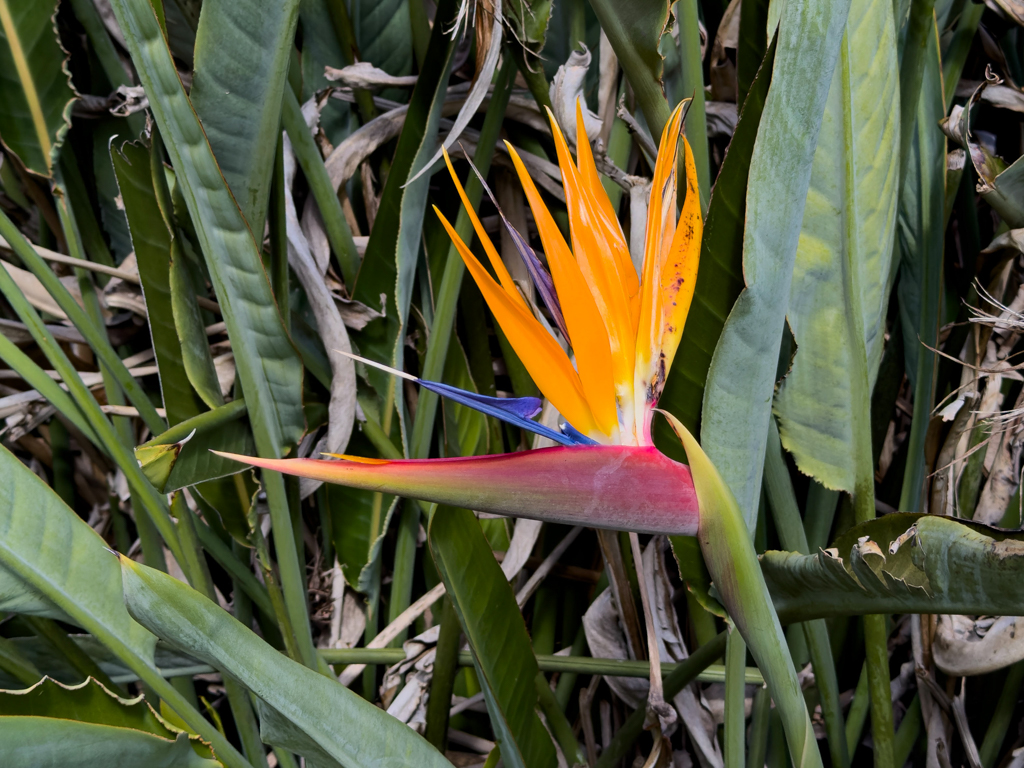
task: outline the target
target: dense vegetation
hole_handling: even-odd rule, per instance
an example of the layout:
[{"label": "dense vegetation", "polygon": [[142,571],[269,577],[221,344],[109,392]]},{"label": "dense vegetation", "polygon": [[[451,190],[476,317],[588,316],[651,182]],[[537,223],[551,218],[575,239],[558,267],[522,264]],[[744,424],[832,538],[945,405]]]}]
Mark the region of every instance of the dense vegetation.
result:
[{"label": "dense vegetation", "polygon": [[[1024,765],[1024,640],[1012,617],[1024,613],[1021,352],[1024,348],[1024,10],[1018,0],[677,0],[280,0],[0,0],[0,754],[4,765],[319,766],[677,766]],[[667,457],[694,465],[679,499],[700,497],[701,536],[630,534],[599,510],[579,525],[492,515],[468,486],[451,491],[478,511],[243,467],[212,450],[270,459],[338,454],[389,460],[512,454],[543,445],[530,431],[439,394],[432,381],[504,400],[548,395],[512,329],[501,326],[438,215],[488,264],[455,178],[496,246],[520,303],[565,349],[579,347],[522,252],[550,250],[512,159],[519,157],[578,260],[580,203],[547,116],[560,125],[575,153],[591,144],[603,195],[639,270],[649,221],[677,207],[652,203],[674,166],[658,143],[682,101],[695,182],[678,206],[698,204],[704,231],[693,303],[659,403],[701,441],[684,451],[667,418],[654,420],[654,443]],[[557,431],[558,414],[546,399],[539,421]],[[810,751],[796,749],[807,703]],[[352,358],[351,353],[406,373],[402,379]],[[526,472],[514,483],[545,492]]]}]

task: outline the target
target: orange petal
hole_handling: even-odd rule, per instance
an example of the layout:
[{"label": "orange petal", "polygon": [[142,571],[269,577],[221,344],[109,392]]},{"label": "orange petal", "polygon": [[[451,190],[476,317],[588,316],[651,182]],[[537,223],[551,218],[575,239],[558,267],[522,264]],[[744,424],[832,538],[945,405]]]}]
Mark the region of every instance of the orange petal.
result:
[{"label": "orange petal", "polygon": [[565,320],[584,392],[599,427],[605,434],[612,435],[617,426],[610,346],[604,322],[576,261],[517,152],[506,142],[509,153],[515,166],[534,217]]},{"label": "orange petal", "polygon": [[581,385],[579,377],[562,348],[532,314],[517,303],[494,281],[461,239],[448,221],[435,206],[434,210],[451,238],[493,314],[537,386],[574,428],[586,435],[597,438],[600,434]]},{"label": "orange petal", "polygon": [[601,181],[587,137],[584,124],[581,101],[577,98],[577,163],[582,188],[588,196],[592,209],[596,214],[606,240],[615,259],[619,277],[622,281],[631,300],[631,311],[634,317],[639,310],[639,292],[640,282],[629,252],[629,248],[616,215]]},{"label": "orange petal", "polygon": [[612,370],[620,416],[620,427],[631,433],[633,423],[632,402],[634,362],[635,328],[630,307],[630,299],[618,273],[618,266],[599,222],[600,216],[595,213],[581,184],[578,173],[564,138],[553,116],[548,112],[558,156],[569,215],[574,255],[608,330],[612,361]]},{"label": "orange petal", "polygon": [[661,267],[661,300],[663,323],[661,350],[664,356],[666,369],[671,368],[684,328],[694,292],[700,256],[703,227],[695,164],[690,145],[684,136],[684,143],[687,192],[679,220],[670,247]]},{"label": "orange petal", "polygon": [[641,301],[636,340],[635,389],[636,422],[645,438],[652,408],[654,404],[652,382],[659,377],[663,381],[668,369],[660,358],[662,332],[661,273],[663,261],[669,247],[675,222],[676,204],[676,178],[675,173],[682,108],[681,103],[672,113],[661,138],[652,182],[647,215]]},{"label": "orange petal", "polygon": [[453,168],[447,150],[442,146],[444,159],[462,202],[469,216],[477,236],[481,243],[494,271],[497,275],[501,285],[512,299],[524,309],[528,310],[527,305],[515,285],[503,261],[500,257],[473,208],[463,187]]}]

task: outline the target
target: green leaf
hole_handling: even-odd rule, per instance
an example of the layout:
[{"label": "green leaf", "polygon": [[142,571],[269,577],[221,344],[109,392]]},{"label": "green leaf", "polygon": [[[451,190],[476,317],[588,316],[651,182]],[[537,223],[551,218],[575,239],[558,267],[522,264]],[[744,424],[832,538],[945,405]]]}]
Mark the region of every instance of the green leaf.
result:
[{"label": "green leaf", "polygon": [[56,718],[137,730],[169,739],[176,738],[180,730],[173,728],[155,712],[142,695],[130,699],[122,698],[91,678],[79,684],[68,686],[50,678],[45,678],[29,688],[16,691],[0,690],[0,716],[30,716]]},{"label": "green leaf", "polygon": [[50,604],[58,610],[45,613],[80,626],[100,641],[165,700],[199,733],[212,744],[222,759],[233,768],[244,768],[247,764],[230,743],[197,712],[158,674],[154,659],[155,637],[131,618],[125,608],[121,586],[120,569],[101,537],[61,501],[57,495],[6,449],[0,450],[0,473],[6,480],[0,487],[0,604],[10,595],[24,603],[28,597],[33,597],[31,609]]},{"label": "green leaf", "polygon": [[[118,150],[111,146],[110,156],[131,235],[146,305],[150,332],[158,368],[164,405],[171,426],[199,414],[205,408],[190,384],[182,358],[182,346],[174,323],[169,278],[172,238],[159,206],[153,182],[151,152],[139,143],[126,143]],[[156,166],[162,172],[162,163]]]},{"label": "green leaf", "polygon": [[0,717],[0,747],[6,768],[37,768],[44,765],[58,765],[64,768],[91,768],[98,765],[143,765],[149,768],[214,768],[222,765],[218,761],[201,757],[192,750],[187,734],[182,733],[174,740],[161,738],[139,730],[46,717],[25,716],[16,718]]},{"label": "green leaf", "polygon": [[71,105],[77,96],[71,85],[69,73],[65,67],[66,55],[59,44],[54,24],[57,3],[52,1],[24,2],[17,0],[0,0],[0,135],[5,145],[15,153],[28,170],[41,176],[51,177],[60,146],[70,126]]},{"label": "green leaf", "polygon": [[613,0],[590,0],[605,35],[610,42],[632,88],[653,136],[659,138],[670,115],[670,108],[662,90],[663,57],[659,51],[659,44],[670,18],[670,3],[660,0],[624,3]]},{"label": "green leaf", "polygon": [[[158,635],[234,677],[296,728],[288,734],[288,746],[309,758],[325,754],[349,768],[398,768],[414,764],[423,768],[450,768],[448,761],[413,730],[334,681],[281,655],[213,602],[170,576],[122,558],[125,600],[133,616]],[[281,733],[280,726],[274,726],[269,733]]]},{"label": "green leaf", "polygon": [[743,273],[747,284],[726,322],[711,363],[704,400],[702,433],[704,447],[734,494],[752,530],[756,514],[777,363],[790,290],[791,277],[818,134],[850,6],[849,0],[830,0],[815,3],[787,2],[779,29],[773,74],[750,164],[745,214]]},{"label": "green leaf", "polygon": [[256,243],[216,164],[212,151],[180,81],[153,8],[142,0],[112,0],[112,7],[125,36],[176,173],[177,185],[185,199],[226,323],[242,387],[249,397],[249,412],[260,454],[277,456],[301,437],[304,425],[301,396],[302,364],[284,329]]},{"label": "green leaf", "polygon": [[252,231],[262,239],[278,133],[280,129],[281,100],[286,81],[298,14],[299,0],[269,3],[252,0],[205,0],[196,33],[191,101],[226,181]]},{"label": "green leaf", "polygon": [[[854,491],[856,458],[854,421],[864,416],[854,395],[853,368],[864,365],[859,349],[866,349],[869,393],[880,364],[891,280],[891,265],[896,220],[898,163],[877,160],[898,156],[900,115],[892,105],[898,101],[898,67],[892,5],[888,0],[875,0],[852,17],[843,39],[818,138],[793,271],[787,318],[798,348],[794,362],[775,399],[782,442],[795,459],[801,471],[833,489]],[[852,343],[847,332],[846,314],[859,312],[858,324],[863,330],[863,347]],[[856,286],[855,296],[847,292],[847,285]]]},{"label": "green leaf", "polygon": [[[383,312],[385,318],[371,323],[355,337],[363,354],[402,370],[404,357],[404,329],[407,322],[431,174],[424,174],[406,187],[406,181],[418,173],[436,151],[438,126],[456,46],[446,33],[455,17],[455,0],[444,0],[439,5],[424,68],[419,76],[380,201],[379,209],[353,293],[353,298]],[[395,387],[391,375],[374,370],[368,374],[382,401],[397,403],[405,443],[401,387]]]},{"label": "green leaf", "polygon": [[[701,258],[693,300],[676,356],[659,403],[661,407],[674,414],[694,433],[698,431],[706,381],[714,350],[731,308],[744,287],[742,268],[742,239],[748,172],[758,128],[771,79],[775,48],[773,43],[756,75],[711,195],[701,246]],[[654,426],[658,447],[674,458],[682,461],[683,453],[668,424],[658,419]]]},{"label": "green leaf", "polygon": [[472,512],[452,508],[432,515],[428,537],[434,561],[452,599],[473,654],[474,664],[485,698],[498,745],[505,763],[516,768],[538,768],[555,765],[555,751],[551,739],[536,713],[537,697],[534,681],[539,671],[528,633],[513,592]]},{"label": "green leaf", "polygon": [[353,0],[350,4],[350,14],[356,41],[362,59],[392,75],[403,76],[412,73],[413,58],[412,35],[409,12],[409,0]]},{"label": "green leaf", "polygon": [[761,557],[763,573],[778,611],[786,622],[841,615],[905,613],[1020,615],[1024,612],[1024,557],[1024,539],[1022,535],[966,521],[914,513],[895,513],[854,527],[835,543],[835,548],[812,555],[769,551]]}]

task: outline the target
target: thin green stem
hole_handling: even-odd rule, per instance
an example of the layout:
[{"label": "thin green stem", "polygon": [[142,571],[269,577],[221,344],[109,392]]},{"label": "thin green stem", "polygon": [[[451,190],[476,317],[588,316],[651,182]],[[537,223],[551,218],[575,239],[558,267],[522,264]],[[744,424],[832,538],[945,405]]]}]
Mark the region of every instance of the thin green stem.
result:
[{"label": "thin green stem", "polygon": [[765,764],[771,711],[771,697],[767,686],[762,686],[756,693],[754,697],[751,718],[751,725],[748,744],[747,760],[746,764],[747,768],[763,768]]},{"label": "thin green stem", "polygon": [[[686,136],[691,146],[697,173],[702,212],[706,212],[710,196],[710,172],[702,59],[701,55],[700,28],[697,0],[682,0],[678,7],[680,31],[679,42],[681,47],[683,98],[692,97],[685,125]],[[657,138],[661,132],[660,128],[653,136]]]},{"label": "thin green stem", "polygon": [[573,731],[572,727],[561,708],[543,673],[539,673],[535,679],[538,702],[550,728],[565,758],[573,765],[586,765],[586,756]]},{"label": "thin green stem", "polygon": [[724,759],[726,768],[742,768],[745,764],[745,739],[746,735],[744,702],[745,690],[744,672],[746,657],[746,644],[738,631],[734,630],[729,633],[726,649],[724,715]]},{"label": "thin green stem", "polygon": [[1008,668],[1005,674],[1005,680],[1002,691],[991,717],[979,753],[983,768],[991,768],[995,765],[998,758],[1021,691],[1021,687],[1024,682],[1024,661],[1019,661]]}]

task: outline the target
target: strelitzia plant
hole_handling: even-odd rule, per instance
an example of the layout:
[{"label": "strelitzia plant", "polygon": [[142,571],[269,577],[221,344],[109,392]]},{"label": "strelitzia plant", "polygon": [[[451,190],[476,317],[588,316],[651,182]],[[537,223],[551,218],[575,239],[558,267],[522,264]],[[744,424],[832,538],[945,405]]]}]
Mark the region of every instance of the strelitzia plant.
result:
[{"label": "strelitzia plant", "polygon": [[471,205],[446,153],[445,161],[497,280],[492,277],[442,214],[434,207],[491,311],[541,392],[565,420],[556,430],[532,420],[542,409],[538,398],[490,398],[388,369],[448,398],[552,440],[557,447],[478,457],[391,461],[340,454],[333,459],[268,459],[221,454],[255,466],[333,483],[505,515],[643,533],[697,536],[720,598],[764,674],[783,719],[795,766],[822,764],[791,657],[759,567],[752,541],[735,499],[696,440],[674,416],[661,410],[684,445],[690,466],[670,460],[653,445],[650,428],[684,328],[695,287],[703,228],[693,153],[684,137],[685,199],[678,210],[676,173],[684,104],[672,113],[661,138],[649,200],[642,269],[638,275],[617,217],[604,190],[578,107],[576,161],[554,117],[549,114],[568,209],[571,246],[563,237],[514,147],[506,145],[530,205],[547,261],[547,269],[522,235],[504,222],[557,329],[572,350],[576,365],[521,294]]}]

